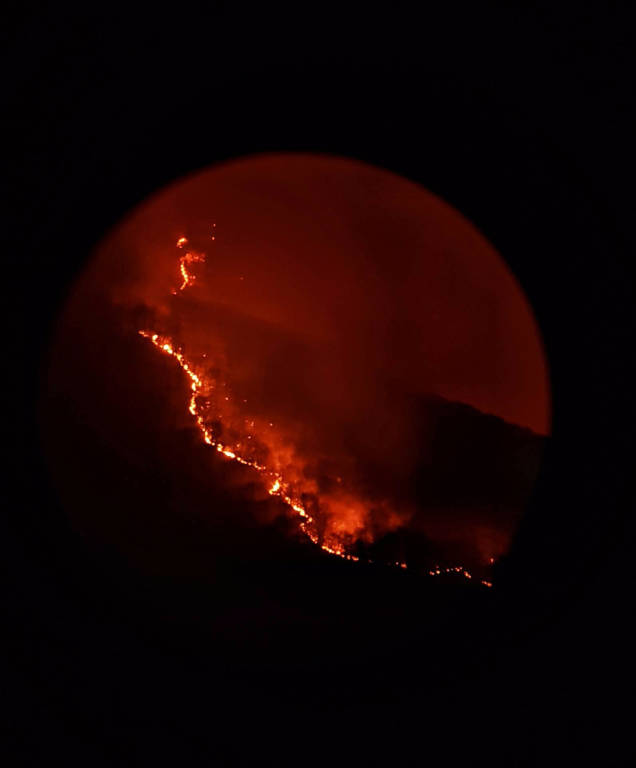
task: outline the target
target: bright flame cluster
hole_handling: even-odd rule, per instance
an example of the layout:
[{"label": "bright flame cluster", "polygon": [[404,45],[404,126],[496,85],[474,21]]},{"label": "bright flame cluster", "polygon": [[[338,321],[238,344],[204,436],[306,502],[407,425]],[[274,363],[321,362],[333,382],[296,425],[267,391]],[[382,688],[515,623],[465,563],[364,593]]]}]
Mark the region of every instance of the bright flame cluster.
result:
[{"label": "bright flame cluster", "polygon": [[[215,437],[204,416],[204,408],[200,404],[214,388],[214,382],[208,380],[202,371],[196,369],[169,337],[147,330],[139,330],[139,334],[150,341],[157,349],[173,358],[188,377],[191,391],[188,407],[189,412],[193,417],[205,443],[227,458],[251,468],[261,474],[267,482],[269,495],[280,498],[299,518],[300,529],[317,545],[327,553],[352,561],[358,561],[360,558],[348,552],[345,544],[334,537],[321,537],[318,532],[317,521],[310,515],[302,501],[293,491],[291,483],[287,482],[280,472],[272,469],[252,458],[240,450],[240,444],[232,445],[225,444]],[[187,269],[192,263],[201,263],[205,261],[205,255],[188,250],[179,258],[179,273],[182,281],[179,287],[179,292],[194,284],[196,276]],[[429,575],[439,575],[443,573],[458,573],[471,580],[472,576],[464,567],[458,567],[430,570]],[[187,237],[180,237],[175,244],[177,248],[184,249],[188,242]],[[404,569],[408,568],[405,562],[396,561],[387,564]],[[482,584],[489,587],[493,585],[489,581],[481,580]]]}]

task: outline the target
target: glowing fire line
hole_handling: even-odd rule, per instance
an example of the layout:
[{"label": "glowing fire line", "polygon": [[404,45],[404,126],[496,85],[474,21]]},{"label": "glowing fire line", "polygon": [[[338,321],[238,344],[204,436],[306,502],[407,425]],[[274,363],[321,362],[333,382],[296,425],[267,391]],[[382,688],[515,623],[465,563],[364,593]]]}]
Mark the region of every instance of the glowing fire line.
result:
[{"label": "glowing fire line", "polygon": [[[195,372],[194,367],[168,337],[146,330],[138,330],[139,334],[148,340],[163,353],[173,357],[189,379],[191,392],[188,409],[193,417],[205,443],[227,458],[253,469],[269,479],[268,494],[279,498],[300,517],[300,528],[310,539],[324,551],[347,560],[358,561],[360,558],[347,552],[343,546],[330,542],[321,542],[317,533],[312,528],[312,524],[316,522],[308,512],[300,499],[292,495],[289,484],[284,479],[282,474],[240,453],[237,446],[229,446],[216,439],[206,423],[197,403],[197,399],[207,387],[202,374]],[[179,260],[179,271],[182,281],[179,292],[194,284],[196,277],[188,271],[189,264],[205,262],[205,255],[187,251]],[[456,573],[472,580],[471,572],[460,566],[441,569],[437,567],[428,573],[433,576],[445,573]],[[177,241],[176,246],[181,249],[188,243],[187,238],[181,236]],[[408,564],[397,561],[390,564],[406,570]],[[481,584],[491,587],[491,583],[482,579]]]}]

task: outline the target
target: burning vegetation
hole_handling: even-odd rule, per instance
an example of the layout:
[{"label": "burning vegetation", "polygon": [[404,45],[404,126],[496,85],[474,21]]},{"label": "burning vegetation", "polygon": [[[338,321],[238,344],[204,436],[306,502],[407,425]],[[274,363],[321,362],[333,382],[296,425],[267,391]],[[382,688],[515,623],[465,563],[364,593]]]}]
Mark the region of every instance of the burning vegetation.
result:
[{"label": "burning vegetation", "polygon": [[[172,358],[188,378],[190,393],[187,408],[203,441],[226,459],[249,468],[255,472],[269,495],[280,500],[297,521],[300,531],[325,552],[347,560],[358,561],[362,558],[355,553],[358,542],[371,543],[378,532],[377,519],[382,518],[380,533],[399,528],[409,514],[403,510],[392,511],[387,500],[366,498],[348,489],[341,475],[317,478],[307,471],[307,461],[300,459],[297,447],[283,434],[278,433],[273,423],[252,417],[246,408],[247,400],[233,397],[231,388],[219,373],[219,361],[209,360],[205,351],[193,356],[188,355],[176,339],[166,333],[144,328],[137,332],[160,352]],[[178,259],[179,287],[171,292],[178,302],[182,293],[196,283],[197,276],[193,269],[194,265],[206,263],[206,255],[190,248],[188,238],[180,236],[175,247],[182,252]],[[432,576],[455,574],[471,581],[473,575],[463,566],[435,567],[427,572]],[[396,560],[384,564],[404,569],[408,567],[407,562]],[[491,588],[492,582],[481,579],[480,584]]]},{"label": "burning vegetation", "polygon": [[[167,187],[135,210],[102,241],[68,296],[52,346],[45,405],[50,459],[65,507],[78,527],[149,569],[170,570],[177,552],[181,570],[199,570],[210,580],[226,560],[268,557],[279,567],[287,556],[313,559],[322,552],[351,564],[351,574],[365,573],[362,563],[386,564],[392,569],[450,582],[492,582],[491,565],[506,553],[535,483],[549,423],[549,389],[540,336],[527,300],[498,252],[462,215],[418,185],[385,170],[344,158],[291,153],[243,158],[202,171]],[[211,209],[223,224],[222,238],[210,222]]]}]

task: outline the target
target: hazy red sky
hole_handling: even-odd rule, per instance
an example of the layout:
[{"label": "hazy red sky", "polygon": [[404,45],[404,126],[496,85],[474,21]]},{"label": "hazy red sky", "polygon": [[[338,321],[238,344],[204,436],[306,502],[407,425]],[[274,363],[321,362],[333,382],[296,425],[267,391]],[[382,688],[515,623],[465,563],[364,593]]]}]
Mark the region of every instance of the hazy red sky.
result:
[{"label": "hazy red sky", "polygon": [[[235,339],[234,372],[251,380],[261,372],[261,388],[270,388],[271,349],[263,359],[268,334],[287,339],[284,355],[276,354],[276,365],[303,365],[302,377],[320,381],[318,397],[350,409],[352,400],[372,407],[365,391],[379,387],[418,393],[437,393],[547,435],[549,431],[549,398],[546,365],[536,324],[523,292],[497,252],[463,216],[420,186],[384,170],[344,158],[303,154],[276,154],[244,158],[196,173],[162,191],[133,213],[103,246],[100,268],[105,282],[115,282],[118,298],[162,308],[175,285],[175,240],[183,234],[208,254],[197,289],[216,325],[226,327],[228,340]],[[211,223],[216,222],[216,241],[210,241]],[[301,347],[305,350],[295,362],[294,355]]]}]

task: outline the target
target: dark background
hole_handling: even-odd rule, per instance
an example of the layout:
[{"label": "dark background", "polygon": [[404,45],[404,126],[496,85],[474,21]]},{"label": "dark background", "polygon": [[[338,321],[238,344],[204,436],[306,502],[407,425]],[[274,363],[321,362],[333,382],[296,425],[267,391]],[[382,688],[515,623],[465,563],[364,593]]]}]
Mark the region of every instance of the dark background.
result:
[{"label": "dark background", "polygon": [[[4,210],[5,403],[6,451],[4,558],[9,589],[4,614],[8,641],[6,745],[17,764],[35,765],[53,757],[107,765],[166,760],[220,764],[323,761],[365,763],[437,759],[464,765],[628,764],[634,750],[629,733],[633,663],[632,599],[634,422],[633,159],[634,29],[627,14],[601,6],[568,14],[545,3],[527,12],[492,4],[411,18],[395,11],[375,16],[299,7],[294,14],[221,10],[204,17],[181,8],[152,13],[13,10],[3,75],[8,138],[2,147],[9,195]],[[195,625],[206,595],[193,596],[176,621],[147,606],[176,586],[141,584],[137,575],[94,558],[68,524],[48,481],[40,448],[36,405],[52,324],[75,274],[108,227],[157,187],[219,159],[265,150],[320,150],[377,163],[421,183],[470,218],[508,260],[533,305],[545,339],[552,379],[554,426],[539,484],[512,551],[488,593],[394,581],[393,574],[344,575],[338,563],[309,578],[306,564],[287,562],[267,588],[283,590],[300,578],[357,601],[359,621],[342,630],[345,646],[357,632],[367,639],[356,664],[338,656],[338,642],[305,658],[282,650],[292,635],[282,633],[275,654],[258,653],[260,637],[248,637],[246,654],[211,644]],[[320,631],[333,638],[339,627],[326,608]]]}]

